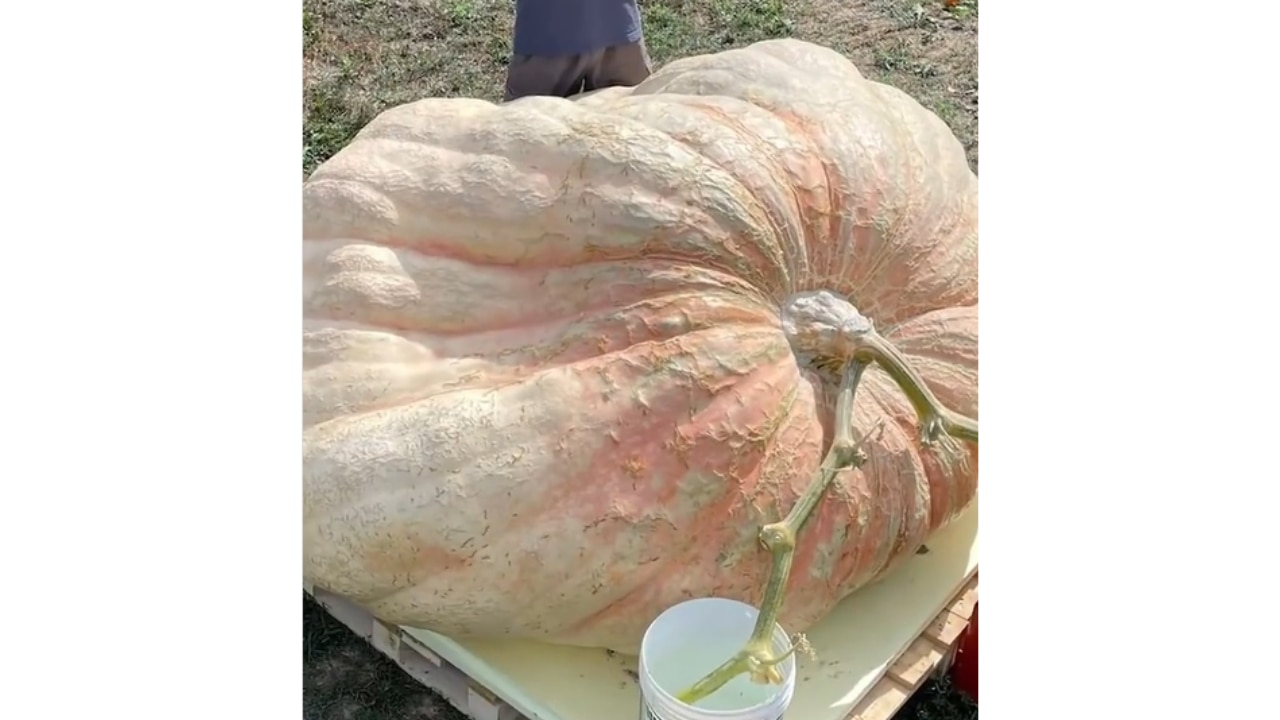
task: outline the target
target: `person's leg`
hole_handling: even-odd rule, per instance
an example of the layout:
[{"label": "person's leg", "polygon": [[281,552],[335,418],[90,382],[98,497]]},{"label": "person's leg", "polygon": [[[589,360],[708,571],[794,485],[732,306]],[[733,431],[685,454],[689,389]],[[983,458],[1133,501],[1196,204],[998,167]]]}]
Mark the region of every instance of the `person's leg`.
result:
[{"label": "person's leg", "polygon": [[635,42],[611,47],[592,57],[597,60],[591,64],[587,77],[587,90],[596,90],[616,86],[635,86],[645,80],[652,72],[652,63],[643,40]]},{"label": "person's leg", "polygon": [[504,94],[504,102],[527,96],[550,96],[567,97],[579,91],[586,73],[586,57],[578,55],[549,57],[521,55],[513,55],[508,68]]}]

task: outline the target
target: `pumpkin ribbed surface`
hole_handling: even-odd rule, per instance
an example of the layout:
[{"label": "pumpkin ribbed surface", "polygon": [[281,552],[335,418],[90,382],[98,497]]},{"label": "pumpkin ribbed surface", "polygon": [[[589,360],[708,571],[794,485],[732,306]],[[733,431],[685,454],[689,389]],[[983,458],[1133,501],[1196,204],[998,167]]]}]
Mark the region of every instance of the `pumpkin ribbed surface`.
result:
[{"label": "pumpkin ribbed surface", "polygon": [[[304,571],[315,583],[358,600],[386,620],[456,635],[505,635],[634,651],[648,622],[679,600],[711,594],[756,603],[770,562],[756,539],[760,525],[783,517],[811,479],[829,441],[834,383],[794,342],[797,331],[781,317],[791,299],[821,290],[848,301],[903,353],[944,405],[977,418],[978,368],[977,180],[958,141],[940,120],[899,90],[864,79],[842,55],[804,42],[782,40],[669,63],[637,88],[613,88],[573,100],[533,97],[502,105],[471,99],[427,99],[383,112],[304,184]],[[865,466],[843,473],[800,536],[781,623],[800,631],[905,556],[968,505],[976,494],[977,448],[966,444],[924,449],[913,409],[887,375],[873,366],[856,398],[855,427],[864,432],[884,421]]]}]

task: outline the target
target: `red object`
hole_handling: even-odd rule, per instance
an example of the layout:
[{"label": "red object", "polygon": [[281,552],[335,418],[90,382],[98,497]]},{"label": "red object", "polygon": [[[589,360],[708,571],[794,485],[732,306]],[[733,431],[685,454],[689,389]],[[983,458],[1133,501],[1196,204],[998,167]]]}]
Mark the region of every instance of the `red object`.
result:
[{"label": "red object", "polygon": [[978,603],[975,602],[969,624],[959,645],[951,669],[952,679],[955,687],[967,695],[976,703],[978,698]]}]

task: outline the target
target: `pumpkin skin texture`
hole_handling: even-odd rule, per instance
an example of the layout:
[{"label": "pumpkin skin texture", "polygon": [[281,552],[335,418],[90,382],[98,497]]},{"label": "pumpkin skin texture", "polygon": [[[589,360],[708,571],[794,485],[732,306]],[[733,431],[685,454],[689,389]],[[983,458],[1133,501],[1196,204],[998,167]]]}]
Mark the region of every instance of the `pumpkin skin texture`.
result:
[{"label": "pumpkin skin texture", "polygon": [[[714,595],[758,604],[770,566],[756,536],[762,525],[783,517],[811,481],[831,439],[835,382],[792,347],[780,315],[789,298],[821,289],[847,300],[901,351],[944,405],[976,419],[978,402],[977,182],[959,142],[938,118],[897,89],[864,79],[842,55],[803,41],[779,40],[669,63],[636,88],[612,88],[570,100],[536,96],[501,105],[473,99],[426,99],[383,112],[304,183],[304,572],[315,584],[351,597],[385,620],[457,636],[506,636],[635,652],[648,622],[677,601]],[[925,449],[914,409],[886,373],[872,365],[855,398],[854,428],[864,434],[882,421],[861,468],[843,472],[800,534],[780,623],[802,632],[853,591],[880,577],[970,504],[977,489],[977,446],[956,441]]]}]

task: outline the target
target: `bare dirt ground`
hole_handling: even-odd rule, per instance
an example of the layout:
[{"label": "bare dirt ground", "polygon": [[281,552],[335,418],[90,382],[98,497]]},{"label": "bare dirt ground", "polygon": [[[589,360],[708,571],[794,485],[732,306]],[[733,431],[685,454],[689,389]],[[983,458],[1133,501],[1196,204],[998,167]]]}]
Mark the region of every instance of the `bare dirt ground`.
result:
[{"label": "bare dirt ground", "polygon": [[[303,176],[342,147],[382,109],[430,96],[463,96],[499,100],[509,53],[513,3],[509,0],[303,0],[304,74]],[[844,52],[866,76],[905,90],[945,121],[964,145],[975,173],[978,168],[978,0],[961,0],[952,8],[937,0],[640,0],[647,43],[656,66],[683,56],[722,50],[776,37],[798,37]],[[306,720],[465,720],[456,710],[421,686],[304,597],[304,716]],[[977,720],[977,708],[942,681],[928,684],[898,716],[898,720]]]}]

